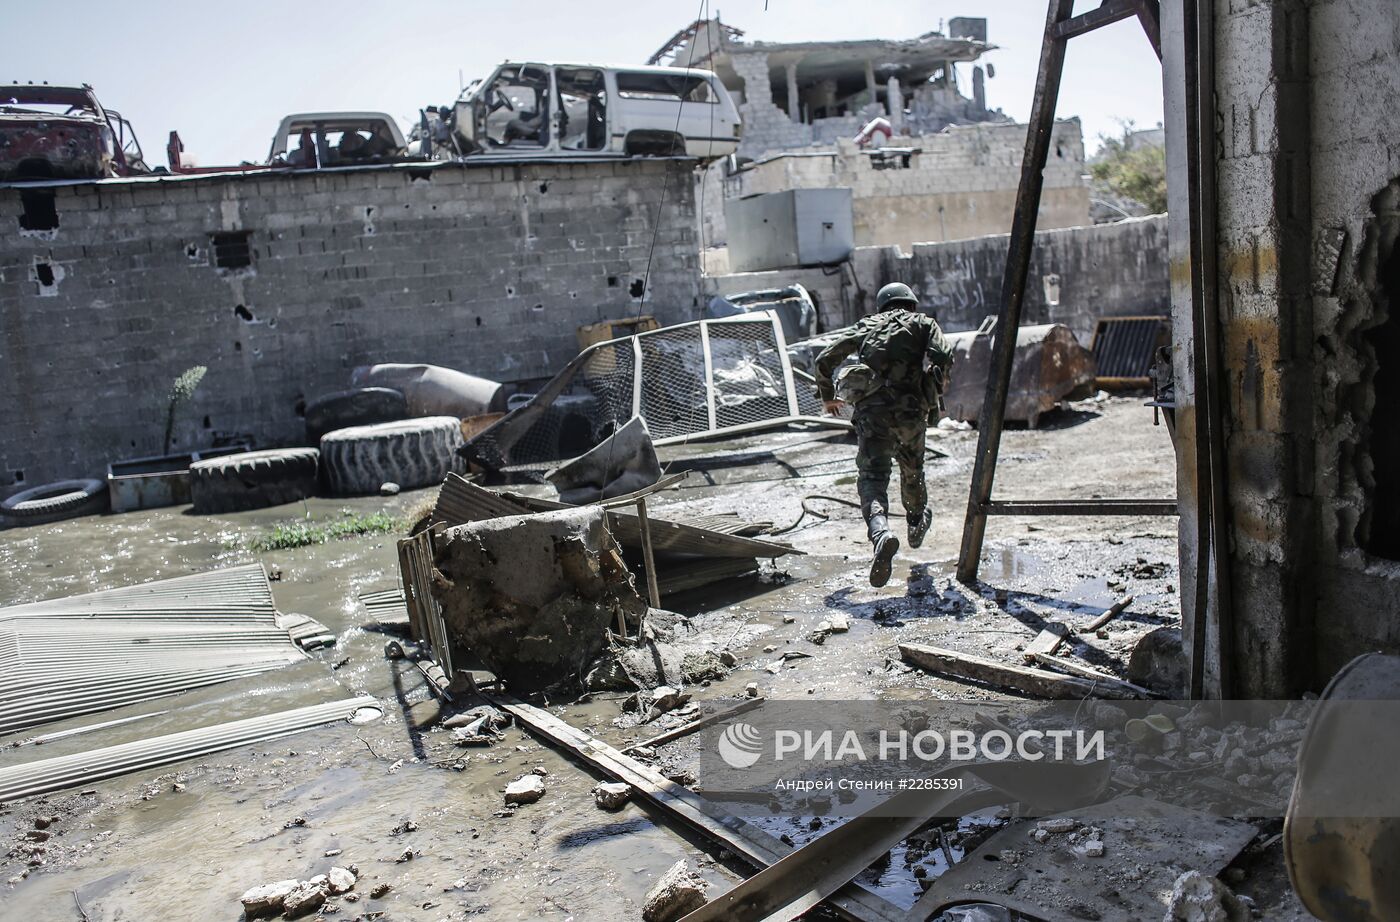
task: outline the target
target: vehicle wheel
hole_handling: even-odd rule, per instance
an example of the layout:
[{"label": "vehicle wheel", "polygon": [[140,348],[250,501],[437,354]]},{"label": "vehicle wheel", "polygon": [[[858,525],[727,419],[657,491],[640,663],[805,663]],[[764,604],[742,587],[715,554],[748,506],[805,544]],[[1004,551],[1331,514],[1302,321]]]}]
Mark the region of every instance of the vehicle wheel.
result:
[{"label": "vehicle wheel", "polygon": [[307,404],[304,414],[305,427],[308,438],[313,444],[319,443],[320,438],[329,432],[349,427],[369,425],[409,418],[405,396],[399,390],[383,387],[365,387],[330,393],[317,398]]},{"label": "vehicle wheel", "polygon": [[44,524],[82,515],[100,513],[108,508],[109,496],[106,483],[93,479],[75,479],[55,482],[21,491],[0,502],[0,515],[18,524]]},{"label": "vehicle wheel", "polygon": [[314,448],[254,451],[197,461],[190,466],[190,487],[194,512],[205,513],[246,510],[289,503],[315,494],[318,484],[318,450]]},{"label": "vehicle wheel", "polygon": [[406,490],[440,483],[450,473],[462,470],[457,450],[463,444],[459,419],[449,416],[436,416],[343,429],[327,433],[321,440],[321,453],[328,487],[333,495],[362,495],[378,493],[382,483],[393,482]]}]

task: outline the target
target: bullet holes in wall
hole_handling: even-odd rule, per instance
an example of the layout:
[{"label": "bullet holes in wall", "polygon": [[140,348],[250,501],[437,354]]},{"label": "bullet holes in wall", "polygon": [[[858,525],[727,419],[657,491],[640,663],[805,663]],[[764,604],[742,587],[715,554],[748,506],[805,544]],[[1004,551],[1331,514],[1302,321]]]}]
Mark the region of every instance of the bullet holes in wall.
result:
[{"label": "bullet holes in wall", "polygon": [[607,287],[613,288],[619,286],[619,278],[616,276],[607,276]]},{"label": "bullet holes in wall", "polygon": [[215,268],[233,270],[250,268],[253,261],[251,242],[251,230],[213,232],[209,235]]},{"label": "bullet holes in wall", "polygon": [[643,297],[645,290],[645,282],[641,279],[634,279],[629,288],[629,295],[634,298],[639,298]]},{"label": "bullet holes in wall", "polygon": [[58,292],[58,286],[66,274],[63,267],[43,257],[35,257],[30,268],[29,278],[36,286],[36,293],[40,296],[56,296]]},{"label": "bullet holes in wall", "polygon": [[255,318],[254,314],[243,304],[237,304],[234,309],[235,317],[246,323],[250,323],[254,322]]}]

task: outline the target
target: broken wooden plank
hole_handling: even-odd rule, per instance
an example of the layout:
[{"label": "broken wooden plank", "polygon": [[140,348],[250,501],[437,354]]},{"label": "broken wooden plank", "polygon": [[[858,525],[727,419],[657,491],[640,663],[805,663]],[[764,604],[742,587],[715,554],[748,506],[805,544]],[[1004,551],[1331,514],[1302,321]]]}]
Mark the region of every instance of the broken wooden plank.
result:
[{"label": "broken wooden plank", "polygon": [[1104,627],[1107,623],[1127,609],[1134,601],[1134,596],[1125,596],[1107,610],[1081,629],[1079,633],[1092,633]]},{"label": "broken wooden plank", "polygon": [[1072,632],[1068,626],[1059,622],[1048,622],[1033,641],[1023,649],[1023,657],[1028,662],[1033,662],[1038,654],[1053,654]]},{"label": "broken wooden plank", "polygon": [[954,678],[969,680],[1002,687],[1033,696],[1056,699],[1101,698],[1137,698],[1137,694],[1128,692],[1114,684],[1062,674],[1032,667],[1007,664],[979,656],[927,645],[907,643],[898,645],[901,655],[906,662],[928,671]]},{"label": "broken wooden plank", "polygon": [[1033,641],[1023,652],[1026,662],[1034,662],[1039,654],[1054,655],[1065,640],[1075,633],[1092,633],[1100,629],[1132,604],[1134,596],[1125,596],[1078,631],[1061,622],[1048,622]]},{"label": "broken wooden plank", "polygon": [[[636,500],[636,510],[639,523],[644,567],[647,582],[649,603],[652,608],[660,608],[660,592],[658,586],[655,557],[653,551],[651,531],[645,497],[641,497]],[[639,636],[644,626],[645,614],[642,615],[642,622],[639,626]]]},{"label": "broken wooden plank", "polygon": [[[656,771],[545,711],[507,695],[482,694],[487,701],[510,714],[535,734],[565,749],[597,771],[631,785],[638,795],[671,817],[756,868],[762,869],[776,862],[792,849],[758,828],[725,813],[722,809]],[[827,902],[845,918],[862,922],[905,922],[905,911],[852,882],[830,896]]]},{"label": "broken wooden plank", "polygon": [[624,748],[622,752],[627,753],[643,747],[649,748],[661,745],[722,721],[754,709],[762,704],[766,699],[760,696],[745,701],[733,707],[714,712],[708,715]]},{"label": "broken wooden plank", "polygon": [[1125,681],[1109,674],[1058,656],[1042,653],[1036,655],[1035,660],[1041,665],[1079,677],[1093,680],[1096,682],[1113,684],[1122,687],[1125,693],[1130,693],[1135,697],[1148,698],[1157,696],[1147,689]]}]

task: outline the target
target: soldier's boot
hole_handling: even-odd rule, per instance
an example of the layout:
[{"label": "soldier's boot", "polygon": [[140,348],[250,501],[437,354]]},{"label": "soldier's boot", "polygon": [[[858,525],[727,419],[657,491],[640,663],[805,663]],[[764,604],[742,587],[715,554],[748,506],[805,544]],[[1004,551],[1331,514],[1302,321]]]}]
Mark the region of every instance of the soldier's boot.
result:
[{"label": "soldier's boot", "polygon": [[869,519],[869,535],[874,551],[873,559],[869,576],[870,584],[874,587],[882,587],[888,582],[892,571],[892,562],[899,548],[898,538],[890,532],[886,515],[877,513]]},{"label": "soldier's boot", "polygon": [[920,514],[908,516],[908,540],[911,548],[920,548],[932,522],[932,514],[930,509],[926,508]]}]

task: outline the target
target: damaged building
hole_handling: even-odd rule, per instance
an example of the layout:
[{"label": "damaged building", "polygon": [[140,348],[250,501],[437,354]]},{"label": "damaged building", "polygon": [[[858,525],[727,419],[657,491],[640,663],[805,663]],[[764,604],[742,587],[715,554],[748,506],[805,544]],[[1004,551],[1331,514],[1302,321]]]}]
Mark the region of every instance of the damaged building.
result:
[{"label": "damaged building", "polygon": [[[944,30],[910,39],[780,43],[746,39],[743,32],[718,20],[696,22],[675,36],[652,57],[653,62],[714,69],[739,104],[745,131],[736,157],[717,162],[701,177],[702,229],[707,271],[719,275],[746,270],[747,259],[730,257],[726,216],[733,201],[793,189],[849,188],[855,246],[900,245],[907,251],[914,243],[954,240],[1006,232],[1026,130],[987,103],[987,79],[996,69],[978,61],[996,46],[989,44],[986,19],[955,16]],[[1069,227],[1088,223],[1089,194],[1082,180],[1085,156],[1080,122],[1072,117],[1055,125],[1055,158],[1046,172],[1042,228]],[[959,65],[970,75],[960,82]]]}]

